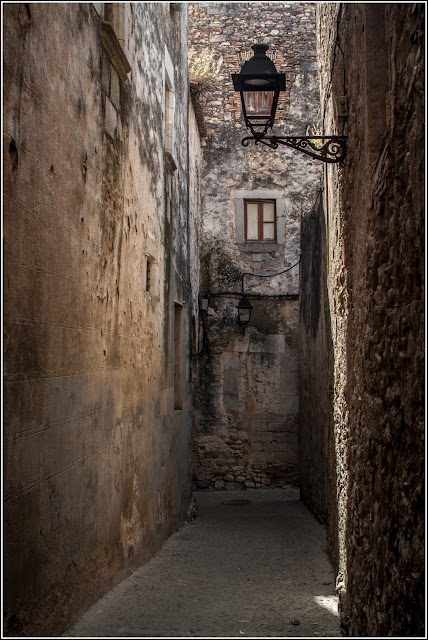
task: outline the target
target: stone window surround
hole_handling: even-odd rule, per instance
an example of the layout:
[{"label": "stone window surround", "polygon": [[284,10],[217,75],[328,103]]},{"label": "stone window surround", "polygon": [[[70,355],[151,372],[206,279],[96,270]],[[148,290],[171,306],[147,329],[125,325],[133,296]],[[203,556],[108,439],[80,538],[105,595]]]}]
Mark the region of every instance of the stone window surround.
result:
[{"label": "stone window surround", "polygon": [[165,127],[165,160],[171,171],[177,170],[177,162],[175,150],[175,130],[174,125],[175,109],[174,76],[174,69],[168,49],[165,44],[164,55],[164,96],[163,111]]},{"label": "stone window surround", "polygon": [[101,20],[100,27],[100,34],[103,45],[111,61],[117,72],[120,79],[123,83],[127,81],[127,75],[132,69],[127,57],[129,55],[128,46],[128,26],[130,15],[130,3],[91,3]]},{"label": "stone window surround", "polygon": [[[283,190],[278,190],[258,189],[254,190],[246,189],[232,190],[231,195],[235,202],[235,236],[238,247],[242,252],[259,253],[275,252],[281,250],[285,242],[285,202]],[[276,206],[277,238],[276,242],[246,242],[244,230],[244,201],[253,199],[260,200],[276,200]]]},{"label": "stone window surround", "polygon": [[[142,282],[144,294],[154,302],[159,300],[159,273],[158,262],[156,258],[156,250],[155,243],[151,240],[147,238],[146,252],[141,256],[142,272]],[[149,271],[150,269],[150,289],[147,289],[147,280],[148,272],[147,274],[148,262],[150,262]]]}]

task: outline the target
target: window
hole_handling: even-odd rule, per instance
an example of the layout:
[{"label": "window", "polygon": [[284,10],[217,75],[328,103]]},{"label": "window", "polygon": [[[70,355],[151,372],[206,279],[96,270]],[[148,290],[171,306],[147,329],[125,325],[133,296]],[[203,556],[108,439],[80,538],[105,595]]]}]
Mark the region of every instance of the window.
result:
[{"label": "window", "polygon": [[[266,253],[279,251],[286,240],[286,203],[283,189],[262,189],[232,189],[230,196],[235,205],[235,239],[239,250],[248,253]],[[249,208],[251,213],[247,216],[247,204],[256,205]],[[261,206],[262,213],[259,217],[259,203],[267,206]],[[250,220],[249,228],[247,231],[247,220],[248,216]],[[273,221],[267,218],[272,218],[272,208],[274,215]],[[259,218],[261,222],[261,231],[259,225]],[[272,237],[273,230],[273,237],[269,238],[269,233]]]},{"label": "window", "polygon": [[99,13],[100,17],[104,15],[104,20],[101,20],[101,40],[109,58],[120,79],[124,83],[127,79],[127,74],[131,71],[131,67],[127,57],[128,21],[128,15],[126,7],[126,3],[104,3],[104,8],[101,3],[95,3],[94,6]]},{"label": "window", "polygon": [[165,160],[169,169],[174,172],[177,168],[177,163],[175,147],[175,104],[174,81],[174,68],[170,57],[168,51],[165,46],[164,73],[165,73],[164,88],[164,142]]},{"label": "window", "polygon": [[123,50],[125,50],[125,30],[126,18],[125,3],[104,3],[104,17],[107,22],[111,23],[116,35]]},{"label": "window", "polygon": [[183,306],[175,302],[174,315],[174,410],[183,410],[183,368],[184,364],[183,343]]},{"label": "window", "polygon": [[244,230],[246,242],[276,242],[276,204],[274,200],[244,200]]},{"label": "window", "polygon": [[165,141],[165,151],[172,153],[173,130],[174,122],[174,96],[173,92],[170,88],[166,82],[165,85],[165,112],[164,119]]},{"label": "window", "polygon": [[245,97],[247,114],[250,115],[259,115],[270,114],[271,109],[273,100],[274,92],[270,91],[257,91],[252,92],[246,92],[246,99]]},{"label": "window", "polygon": [[145,290],[150,293],[152,293],[154,289],[154,280],[153,275],[154,277],[153,271],[154,271],[153,267],[154,259],[152,256],[147,255],[146,258],[146,271],[145,286]]}]

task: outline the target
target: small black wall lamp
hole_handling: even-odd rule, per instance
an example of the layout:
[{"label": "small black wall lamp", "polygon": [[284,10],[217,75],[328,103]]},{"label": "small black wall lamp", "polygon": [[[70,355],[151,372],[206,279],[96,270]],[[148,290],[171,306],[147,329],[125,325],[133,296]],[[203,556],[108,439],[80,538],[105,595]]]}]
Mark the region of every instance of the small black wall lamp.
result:
[{"label": "small black wall lamp", "polygon": [[[273,149],[277,149],[279,144],[293,148],[311,157],[326,163],[338,163],[343,161],[346,155],[346,136],[266,136],[267,130],[273,126],[280,92],[285,90],[285,73],[278,73],[273,62],[266,54],[269,45],[257,44],[251,46],[255,54],[243,64],[240,74],[232,74],[234,89],[240,92],[245,125],[250,129],[252,136],[245,137],[242,141],[243,146],[248,146],[250,141],[254,140],[256,144],[261,143]],[[257,105],[254,102],[254,92],[261,93]]]},{"label": "small black wall lamp", "polygon": [[243,296],[239,302],[237,306],[238,314],[238,320],[243,329],[243,335],[245,332],[245,328],[249,323],[253,307],[245,294]]}]

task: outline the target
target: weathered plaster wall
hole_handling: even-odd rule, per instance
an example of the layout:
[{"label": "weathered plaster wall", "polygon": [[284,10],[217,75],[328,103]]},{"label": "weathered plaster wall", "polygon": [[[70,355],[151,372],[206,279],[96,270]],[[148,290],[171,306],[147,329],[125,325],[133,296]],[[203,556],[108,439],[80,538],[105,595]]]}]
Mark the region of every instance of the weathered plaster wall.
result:
[{"label": "weathered plaster wall", "polygon": [[[317,25],[321,79],[321,103],[325,108],[325,129],[332,133],[343,131],[332,108],[331,97],[348,95],[349,117],[343,130],[348,137],[348,155],[344,167],[327,168],[324,195],[327,261],[327,283],[332,346],[334,358],[331,412],[333,420],[337,482],[338,587],[341,597],[341,615],[345,633],[354,636],[415,636],[424,634],[424,567],[423,498],[424,413],[423,396],[424,349],[423,300],[424,259],[424,138],[424,4],[341,4],[319,4]],[[317,356],[303,365],[311,369],[313,360],[330,359],[330,347],[308,328],[306,342]],[[311,384],[312,405],[326,406],[327,388]],[[329,510],[334,508],[332,486],[324,488],[324,495],[330,496]],[[314,440],[314,457],[322,458],[321,444]],[[323,438],[330,438],[330,422],[326,419]],[[313,502],[317,502],[318,494],[308,486]],[[333,478],[326,470],[325,479]]]},{"label": "weathered plaster wall", "polygon": [[[5,632],[11,635],[57,634],[114,582],[148,559],[183,521],[190,493],[190,347],[192,296],[189,263],[191,255],[187,239],[188,183],[188,152],[187,11],[169,11],[169,3],[128,4],[125,50],[132,68],[128,82],[122,84],[100,40],[100,4],[78,3],[4,4],[4,334],[4,435],[5,441],[4,526]],[[175,99],[176,169],[168,178],[164,158],[165,73],[172,69]],[[183,304],[183,410],[174,405],[174,304]],[[152,260],[149,292],[146,288],[147,254]]]},{"label": "weathered plaster wall", "polygon": [[298,442],[297,437],[298,394],[297,385],[297,337],[298,307],[294,301],[253,300],[254,306],[252,324],[256,325],[247,329],[244,336],[236,323],[236,306],[240,296],[231,296],[225,302],[223,297],[211,297],[207,320],[207,355],[203,355],[199,364],[199,379],[204,392],[195,396],[198,427],[197,440],[194,444],[198,488],[206,489],[235,489],[297,483]]},{"label": "weathered plaster wall", "polygon": [[[312,207],[320,174],[319,166],[303,155],[286,149],[275,151],[253,146],[244,149],[241,143],[246,131],[242,120],[239,94],[234,93],[230,73],[239,72],[242,62],[240,55],[252,54],[250,47],[255,41],[269,44],[278,69],[287,73],[287,90],[279,105],[279,130],[304,135],[308,126],[316,125],[319,102],[313,3],[191,3],[189,9],[191,49],[201,57],[208,52],[221,64],[215,88],[206,95],[204,111],[208,135],[203,150],[204,158],[201,253],[201,292],[209,295],[209,307],[204,317],[206,341],[205,349],[198,359],[198,373],[195,390],[194,441],[194,481],[196,487],[207,489],[239,488],[298,483],[298,349],[297,344],[299,272],[297,266],[286,273],[275,276],[298,262],[300,253],[300,222],[303,214]],[[250,197],[276,200],[278,217],[278,238],[269,246],[244,244],[243,201]],[[252,294],[253,316],[244,336],[238,324],[236,307],[240,299],[242,274],[246,273],[273,276],[265,279],[245,275],[245,291]]]}]

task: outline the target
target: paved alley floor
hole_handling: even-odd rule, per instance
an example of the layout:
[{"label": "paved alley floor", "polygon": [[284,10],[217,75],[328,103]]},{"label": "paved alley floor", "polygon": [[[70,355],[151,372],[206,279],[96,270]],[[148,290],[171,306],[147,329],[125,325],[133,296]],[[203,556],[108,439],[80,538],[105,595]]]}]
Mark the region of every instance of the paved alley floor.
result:
[{"label": "paved alley floor", "polygon": [[[299,491],[291,488],[237,492],[195,493],[199,516],[171,537],[154,557],[97,602],[64,637],[304,637],[341,636],[333,571],[325,552],[326,532],[299,500]],[[244,500],[252,502],[239,505],[224,504],[229,501]]]}]

